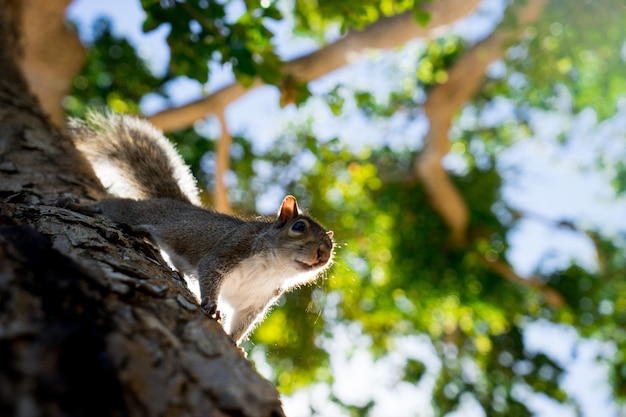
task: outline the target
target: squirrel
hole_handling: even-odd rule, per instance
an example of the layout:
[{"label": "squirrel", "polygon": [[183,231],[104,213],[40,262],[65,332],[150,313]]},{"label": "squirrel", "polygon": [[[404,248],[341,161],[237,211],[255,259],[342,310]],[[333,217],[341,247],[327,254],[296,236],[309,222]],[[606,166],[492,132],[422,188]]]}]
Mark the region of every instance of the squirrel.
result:
[{"label": "squirrel", "polygon": [[233,309],[223,322],[224,328],[237,345],[245,339],[283,292],[312,281],[331,265],[333,252],[333,231],[327,231],[316,221],[301,211],[295,198],[289,195],[284,198],[275,219],[263,218],[249,220],[221,213],[202,207],[195,179],[172,143],[156,128],[145,120],[127,115],[90,112],[85,120],[69,119],[68,126],[70,135],[77,148],[90,162],[103,184],[114,197],[99,200],[94,207],[95,211],[116,222],[129,225],[136,231],[147,233],[150,239],[169,256],[171,262],[178,271],[199,282],[201,306],[213,317],[220,319],[221,303],[225,302]]}]

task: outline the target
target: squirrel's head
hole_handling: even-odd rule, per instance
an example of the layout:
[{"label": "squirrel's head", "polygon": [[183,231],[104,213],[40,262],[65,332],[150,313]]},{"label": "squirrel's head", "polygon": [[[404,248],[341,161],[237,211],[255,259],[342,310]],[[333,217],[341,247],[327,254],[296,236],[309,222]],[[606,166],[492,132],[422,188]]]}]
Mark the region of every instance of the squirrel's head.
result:
[{"label": "squirrel's head", "polygon": [[282,238],[285,248],[291,252],[291,259],[301,272],[318,272],[324,269],[330,265],[333,251],[333,231],[327,231],[317,222],[308,216],[304,215],[299,208],[295,197],[288,195],[284,199],[279,210],[275,223],[277,227],[281,232]]}]

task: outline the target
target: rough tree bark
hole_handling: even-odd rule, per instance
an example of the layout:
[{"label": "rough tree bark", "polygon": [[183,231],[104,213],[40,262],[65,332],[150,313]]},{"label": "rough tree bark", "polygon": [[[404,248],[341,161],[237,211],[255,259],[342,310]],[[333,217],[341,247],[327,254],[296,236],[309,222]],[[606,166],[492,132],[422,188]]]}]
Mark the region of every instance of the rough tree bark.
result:
[{"label": "rough tree bark", "polygon": [[61,196],[93,201],[105,193],[88,165],[65,137],[51,123],[27,88],[23,75],[18,68],[19,24],[24,3],[19,0],[0,0],[0,253],[0,416],[54,416],[73,415],[116,416],[283,416],[277,392],[271,384],[260,377],[216,322],[204,315],[178,273],[168,268],[156,249],[138,237],[101,217],[91,217],[57,207],[53,203]]}]

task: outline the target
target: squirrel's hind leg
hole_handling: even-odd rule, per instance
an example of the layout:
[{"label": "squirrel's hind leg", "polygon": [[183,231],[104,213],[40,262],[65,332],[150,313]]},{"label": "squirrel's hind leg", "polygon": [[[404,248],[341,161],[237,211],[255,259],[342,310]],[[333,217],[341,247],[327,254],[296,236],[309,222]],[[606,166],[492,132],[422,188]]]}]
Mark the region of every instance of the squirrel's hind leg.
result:
[{"label": "squirrel's hind leg", "polygon": [[250,333],[258,322],[260,322],[264,315],[265,305],[261,305],[257,306],[251,306],[239,311],[233,311],[230,318],[227,321],[229,325],[229,334],[234,341],[238,344],[243,339]]}]

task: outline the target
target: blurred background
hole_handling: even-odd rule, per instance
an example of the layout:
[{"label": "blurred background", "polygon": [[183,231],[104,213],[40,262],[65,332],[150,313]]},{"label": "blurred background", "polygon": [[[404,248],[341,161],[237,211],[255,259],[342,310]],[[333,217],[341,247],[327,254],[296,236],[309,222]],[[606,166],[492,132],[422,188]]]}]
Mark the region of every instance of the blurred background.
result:
[{"label": "blurred background", "polygon": [[144,115],[168,133],[206,189],[205,203],[237,214],[274,214],[286,192],[294,194],[311,215],[335,232],[335,266],[318,282],[285,295],[244,347],[259,371],[278,386],[288,416],[625,416],[626,380],[626,5],[622,0],[572,1],[263,0],[183,1],[75,0],[66,11],[67,23],[76,28],[87,51],[85,63],[62,102],[62,111],[78,117],[94,106]]}]

